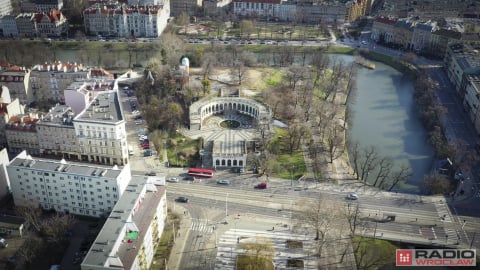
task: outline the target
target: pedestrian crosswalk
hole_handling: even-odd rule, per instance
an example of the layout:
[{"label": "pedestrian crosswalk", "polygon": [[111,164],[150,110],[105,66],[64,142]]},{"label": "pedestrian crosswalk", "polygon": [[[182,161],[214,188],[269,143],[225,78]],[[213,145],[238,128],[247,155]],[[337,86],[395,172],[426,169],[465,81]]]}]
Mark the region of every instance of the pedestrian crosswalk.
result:
[{"label": "pedestrian crosswalk", "polygon": [[192,231],[209,232],[213,232],[213,226],[215,225],[210,225],[208,224],[208,220],[204,219],[192,219],[192,223],[190,228]]},{"label": "pedestrian crosswalk", "polygon": [[459,236],[457,231],[453,229],[445,228],[445,232],[446,242],[449,244],[455,244],[459,242]]},{"label": "pedestrian crosswalk", "polygon": [[[290,269],[286,265],[294,260],[302,261],[303,265],[302,269],[317,269],[317,257],[313,255],[316,254],[316,242],[310,237],[307,239],[305,235],[301,235],[293,234],[288,231],[260,231],[237,229],[230,229],[224,233],[220,239],[218,239],[217,254],[215,264],[215,269],[222,270],[236,269],[236,261],[237,255],[245,253],[240,244],[258,241],[262,241],[261,239],[271,242],[274,249],[274,254],[273,261],[275,264],[275,269]],[[289,246],[289,243],[295,243],[295,245]]]},{"label": "pedestrian crosswalk", "polygon": [[450,211],[448,208],[448,205],[442,202],[443,203],[435,203],[435,206],[438,214],[442,222],[452,222],[452,219]]}]

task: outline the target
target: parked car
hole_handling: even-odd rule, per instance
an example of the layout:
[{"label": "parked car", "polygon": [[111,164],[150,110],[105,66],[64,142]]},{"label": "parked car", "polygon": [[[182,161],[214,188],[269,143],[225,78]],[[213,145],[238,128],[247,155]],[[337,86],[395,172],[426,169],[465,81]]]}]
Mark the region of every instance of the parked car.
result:
[{"label": "parked car", "polygon": [[265,182],[261,182],[263,183],[260,183],[254,186],[255,189],[266,189],[267,187],[267,183]]},{"label": "parked car", "polygon": [[135,123],[136,125],[140,125],[143,124],[143,120],[136,120]]},{"label": "parked car", "polygon": [[189,201],[189,199],[187,197],[181,196],[176,199],[177,202],[188,203]]},{"label": "parked car", "polygon": [[1,238],[0,239],[0,248],[7,248],[8,246],[8,244],[5,239]]},{"label": "parked car", "polygon": [[346,199],[351,200],[358,200],[359,197],[358,196],[356,193],[349,193],[346,197]]},{"label": "parked car", "polygon": [[148,149],[144,151],[144,157],[152,156],[152,152],[151,149]]},{"label": "parked car", "polygon": [[138,120],[143,119],[143,116],[141,115],[136,115],[134,118],[134,120]]},{"label": "parked car", "polygon": [[223,180],[219,180],[218,179],[217,184],[228,185],[230,184],[230,181],[225,179],[221,179]]},{"label": "parked car", "polygon": [[144,175],[148,176],[156,176],[157,175],[156,172],[149,172]]},{"label": "parked car", "polygon": [[167,183],[168,182],[176,183],[180,181],[176,178],[176,177],[172,177],[172,178],[167,179]]},{"label": "parked car", "polygon": [[148,143],[143,143],[142,142],[141,147],[145,149],[146,148],[150,148],[150,144]]}]

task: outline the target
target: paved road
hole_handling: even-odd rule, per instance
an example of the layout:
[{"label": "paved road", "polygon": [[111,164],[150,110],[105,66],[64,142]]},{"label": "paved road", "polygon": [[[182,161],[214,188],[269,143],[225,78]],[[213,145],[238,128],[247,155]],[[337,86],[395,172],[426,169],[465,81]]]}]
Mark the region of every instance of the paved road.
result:
[{"label": "paved road", "polygon": [[[256,215],[267,216],[272,218],[289,219],[292,215],[294,218],[299,203],[305,200],[311,200],[320,194],[331,200],[336,200],[342,205],[353,204],[357,202],[348,202],[344,200],[346,193],[332,191],[294,191],[290,188],[286,188],[281,182],[278,188],[273,187],[262,191],[255,191],[241,184],[230,186],[220,186],[210,183],[193,184],[183,183],[168,184],[170,199],[180,195],[191,197],[191,204],[204,208],[212,208],[223,210],[228,207],[229,214],[244,216],[249,215]],[[462,231],[456,218],[452,215],[444,202],[432,202],[427,200],[420,202],[416,200],[397,198],[387,196],[383,198],[379,195],[371,197],[361,195],[359,203],[363,218],[370,223],[370,231],[375,227],[371,224],[377,223],[379,233],[389,234],[400,239],[404,236],[423,239],[426,243],[430,243],[430,235],[421,228],[428,228],[435,233],[436,237],[431,240],[438,244],[443,240],[442,236],[448,235],[449,244],[463,241],[467,245],[466,239],[462,239]],[[395,222],[386,221],[385,214],[393,214],[397,216]],[[468,231],[477,229],[474,223],[479,221],[471,219],[472,227],[464,227]],[[220,222],[224,219],[220,216],[215,222]]]}]

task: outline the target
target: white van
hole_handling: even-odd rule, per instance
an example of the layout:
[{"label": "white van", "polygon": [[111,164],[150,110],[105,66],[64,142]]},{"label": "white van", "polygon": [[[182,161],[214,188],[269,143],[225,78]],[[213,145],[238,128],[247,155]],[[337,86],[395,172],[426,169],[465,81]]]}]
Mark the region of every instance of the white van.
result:
[{"label": "white van", "polygon": [[133,156],[135,154],[134,151],[134,147],[131,145],[128,146],[129,154],[131,156]]},{"label": "white van", "polygon": [[6,239],[0,238],[0,248],[7,248],[8,247],[8,243],[4,240]]}]

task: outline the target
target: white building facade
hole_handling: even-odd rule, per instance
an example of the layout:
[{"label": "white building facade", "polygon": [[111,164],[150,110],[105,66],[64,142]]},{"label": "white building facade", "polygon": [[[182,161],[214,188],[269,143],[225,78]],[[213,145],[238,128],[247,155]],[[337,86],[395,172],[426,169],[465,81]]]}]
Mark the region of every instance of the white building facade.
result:
[{"label": "white building facade", "polygon": [[71,164],[64,161],[43,160],[31,158],[25,151],[14,158],[7,166],[10,183],[15,205],[19,206],[38,207],[45,209],[53,209],[59,212],[98,217],[108,215],[119,199],[131,178],[130,166],[126,166],[122,169],[93,166],[87,165]]},{"label": "white building facade", "polygon": [[18,36],[18,31],[15,16],[9,15],[3,15],[5,16],[0,16],[0,36],[7,37],[14,37]]},{"label": "white building facade", "polygon": [[104,5],[96,4],[84,10],[83,14],[84,18],[85,32],[91,35],[99,35],[115,37],[125,37],[129,38],[140,37],[159,37],[167,25],[167,22],[170,15],[170,1],[164,0],[162,5],[129,6],[109,5]]},{"label": "white building facade", "polygon": [[81,270],[122,269],[150,269],[153,262],[154,256],[164,229],[167,212],[167,204],[165,186],[150,182],[150,178],[142,176],[133,176],[125,191],[108,218],[82,263],[81,264]]},{"label": "white building facade", "polygon": [[79,142],[80,155],[82,161],[116,165],[123,165],[128,163],[128,154],[127,135],[125,127],[125,119],[117,91],[112,90],[99,93],[93,100],[86,109],[75,117],[73,123],[75,128],[76,136]]}]

